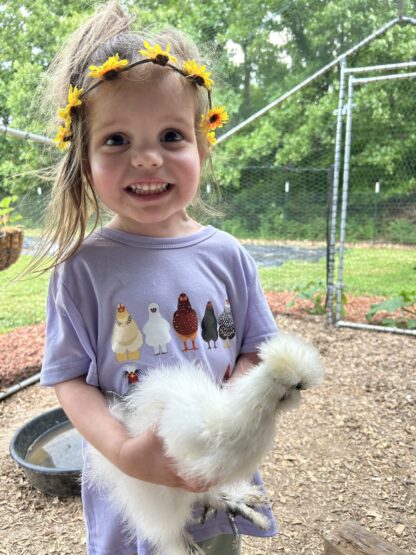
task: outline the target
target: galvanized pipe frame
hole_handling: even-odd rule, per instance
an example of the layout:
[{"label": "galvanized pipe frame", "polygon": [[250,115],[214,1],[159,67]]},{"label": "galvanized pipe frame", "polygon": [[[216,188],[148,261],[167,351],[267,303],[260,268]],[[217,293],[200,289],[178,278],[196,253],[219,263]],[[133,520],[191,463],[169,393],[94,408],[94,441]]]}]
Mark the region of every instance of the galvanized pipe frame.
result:
[{"label": "galvanized pipe frame", "polygon": [[404,335],[415,336],[416,332],[413,330],[404,329],[395,327],[384,327],[379,325],[350,322],[341,320],[336,323],[336,327],[346,327],[366,331],[370,331],[387,332],[399,335]]},{"label": "galvanized pipe frame", "polygon": [[348,81],[348,93],[346,121],[343,176],[342,199],[341,203],[339,253],[338,260],[338,279],[335,287],[336,291],[336,304],[335,323],[341,318],[343,282],[342,284],[343,267],[345,244],[345,238],[346,220],[348,193],[349,175],[351,144],[352,115],[353,101],[353,82],[354,78],[351,74]]},{"label": "galvanized pipe frame", "polygon": [[221,143],[266,113],[286,100],[294,94],[298,92],[317,79],[335,67],[350,56],[354,54],[365,46],[386,33],[391,28],[398,24],[404,23],[409,24],[416,25],[416,19],[408,17],[397,17],[390,21],[355,45],[345,52],[340,55],[334,60],[291,89],[245,120],[227,132],[218,137],[217,143]]},{"label": "galvanized pipe frame", "polygon": [[[352,118],[354,86],[383,81],[390,80],[411,79],[416,78],[416,72],[393,74],[369,77],[358,78],[354,77],[354,73],[363,73],[363,68],[349,68],[348,70],[344,67],[340,69],[344,74],[349,73],[348,88],[348,99],[347,103],[344,157],[343,178],[342,199],[340,221],[340,237],[338,267],[338,279],[335,287],[336,291],[336,296],[335,323],[337,327],[350,327],[358,329],[364,329],[406,334],[416,336],[416,330],[403,330],[399,328],[376,326],[368,324],[357,324],[341,320],[343,281],[345,243],[348,197],[351,150],[352,124]],[[383,66],[368,66],[378,71],[396,69],[399,65],[400,68],[411,67],[416,67],[416,62],[407,62],[399,64],[387,64]],[[332,311],[332,304],[328,307]]]},{"label": "galvanized pipe frame", "polygon": [[387,75],[383,76],[379,76],[359,78],[353,78],[353,85],[360,84],[366,84],[371,82],[386,81],[390,80],[411,79],[416,76],[416,72],[411,73],[403,73]]},{"label": "galvanized pipe frame", "polygon": [[22,131],[16,129],[10,128],[0,123],[0,133],[1,133],[23,140],[29,140],[40,143],[48,145],[52,145],[54,144],[53,140],[45,136],[40,135]]},{"label": "galvanized pipe frame", "polygon": [[[342,287],[339,282],[335,283],[336,242],[337,224],[338,196],[340,172],[340,166],[342,146],[342,136],[344,109],[344,104],[346,88],[346,76],[351,75],[371,72],[386,71],[416,67],[416,61],[403,62],[395,64],[387,64],[353,68],[347,67],[347,61],[345,57],[340,60],[340,84],[338,108],[336,112],[337,118],[334,163],[332,195],[332,204],[330,208],[330,228],[327,251],[328,261],[327,290],[327,317],[328,323],[332,325],[339,321],[341,310],[338,306],[340,297],[342,301]],[[355,77],[353,83],[360,82]],[[416,24],[416,20],[412,19],[412,24]],[[345,248],[342,245],[342,254]]]},{"label": "galvanized pipe frame", "polygon": [[369,66],[360,67],[356,67],[346,68],[345,71],[348,74],[376,72],[377,71],[386,71],[399,69],[403,69],[411,67],[416,67],[416,61],[411,61],[407,62],[402,62],[394,64],[389,64]]},{"label": "galvanized pipe frame", "polygon": [[326,303],[328,324],[335,324],[334,302],[335,294],[335,270],[336,248],[337,214],[339,185],[342,139],[342,123],[345,95],[345,83],[347,64],[346,57],[340,61],[340,83],[338,107],[336,112],[337,117],[334,164],[332,190],[332,202],[329,215],[330,225],[327,249],[327,301]]}]

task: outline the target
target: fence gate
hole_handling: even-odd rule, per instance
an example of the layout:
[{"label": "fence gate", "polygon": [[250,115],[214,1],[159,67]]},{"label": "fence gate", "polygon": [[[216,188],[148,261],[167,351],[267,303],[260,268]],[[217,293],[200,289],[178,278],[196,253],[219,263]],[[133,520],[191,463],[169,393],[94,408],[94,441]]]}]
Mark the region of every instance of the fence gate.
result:
[{"label": "fence gate", "polygon": [[[416,198],[414,191],[416,178],[416,157],[415,153],[416,127],[415,115],[416,107],[416,62],[354,68],[347,68],[342,64],[334,179],[334,192],[338,187],[338,181],[342,180],[342,194],[340,199],[335,198],[332,210],[332,242],[335,243],[337,210],[340,213],[338,266],[336,277],[334,260],[328,277],[330,317],[337,325],[391,331],[416,335],[416,331],[404,330],[394,327],[384,327],[348,321],[348,314],[343,314],[343,293],[349,294],[349,271],[357,272],[349,245],[360,239],[360,231],[371,237],[373,249],[369,250],[369,256],[374,257],[371,267],[377,262],[377,253],[391,248],[391,259],[394,259],[394,243],[414,243],[416,231],[413,221],[415,214],[406,214],[402,196],[399,202],[400,193],[407,184],[408,196],[406,205],[410,211],[414,209]],[[378,298],[389,297],[385,267],[373,275],[375,302]],[[343,115],[346,121],[343,153],[341,146],[342,139],[341,132]],[[386,162],[383,172],[374,168],[384,158]],[[403,279],[403,291],[413,286]],[[367,269],[363,267],[360,271],[364,283]],[[376,111],[379,124],[376,128],[373,115]],[[380,118],[385,106],[386,119]],[[393,112],[394,117],[386,117]],[[376,143],[377,148],[369,148]]]}]

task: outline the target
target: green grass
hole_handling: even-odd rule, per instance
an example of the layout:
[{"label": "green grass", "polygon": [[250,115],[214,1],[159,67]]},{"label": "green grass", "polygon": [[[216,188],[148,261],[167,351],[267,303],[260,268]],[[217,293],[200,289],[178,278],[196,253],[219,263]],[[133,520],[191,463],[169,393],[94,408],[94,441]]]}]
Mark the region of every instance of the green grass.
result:
[{"label": "green grass", "polygon": [[[344,265],[343,280],[346,287],[346,293],[358,296],[377,295],[389,297],[398,294],[403,290],[411,291],[416,289],[416,257],[415,250],[407,248],[375,248],[355,247],[346,249],[344,256]],[[310,282],[326,282],[326,263],[324,258],[318,262],[291,261],[279,267],[262,268],[260,272],[262,283],[265,290],[274,291],[283,291],[292,290],[297,286],[304,285]]]},{"label": "green grass", "polygon": [[[376,295],[391,297],[405,290],[410,291],[416,289],[416,255],[414,249],[398,248],[373,248],[355,247],[346,250],[344,262],[344,281],[347,293],[360,296],[369,295]],[[30,276],[16,282],[12,281],[27,265],[30,260],[30,256],[21,256],[17,263],[0,273],[0,334],[21,326],[30,325],[44,321],[47,286],[49,278],[47,274],[34,277]],[[291,261],[280,267],[262,268],[260,272],[264,289],[271,291],[286,291],[311,282],[325,282],[325,259],[318,262]]]},{"label": "green grass", "polygon": [[45,308],[47,288],[49,279],[49,275],[45,274],[41,276],[28,276],[16,281],[12,280],[25,269],[32,257],[26,255],[20,257],[18,261],[7,269],[0,272],[0,333],[9,331],[17,327],[35,324],[45,320]]}]

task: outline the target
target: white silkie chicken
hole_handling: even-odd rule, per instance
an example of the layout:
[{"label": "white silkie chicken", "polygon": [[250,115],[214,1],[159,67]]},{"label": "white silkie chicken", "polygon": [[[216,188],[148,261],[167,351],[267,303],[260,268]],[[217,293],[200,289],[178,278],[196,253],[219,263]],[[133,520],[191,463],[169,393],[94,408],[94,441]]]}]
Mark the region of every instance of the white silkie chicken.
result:
[{"label": "white silkie chicken", "polygon": [[249,483],[260,462],[273,443],[277,414],[298,405],[300,400],[300,391],[319,384],[323,376],[323,368],[316,348],[295,336],[279,333],[275,338],[261,345],[260,354],[261,362],[230,384],[220,387],[197,365],[184,363],[169,367],[158,367],[142,377],[129,395],[112,406],[113,414],[122,421],[133,438],[149,428],[156,430],[165,443],[166,454],[177,461],[177,467],[181,476],[218,484],[207,493],[194,493],[138,480],[124,474],[97,451],[93,449],[87,476],[91,483],[106,490],[111,500],[118,508],[132,531],[137,532],[153,544],[157,555],[195,555],[204,553],[185,530],[185,525],[190,522],[194,503],[199,502],[206,507],[226,510],[230,516],[238,514],[250,520],[262,529],[267,529],[270,524],[265,516],[254,509],[263,506],[267,501],[261,489]]}]

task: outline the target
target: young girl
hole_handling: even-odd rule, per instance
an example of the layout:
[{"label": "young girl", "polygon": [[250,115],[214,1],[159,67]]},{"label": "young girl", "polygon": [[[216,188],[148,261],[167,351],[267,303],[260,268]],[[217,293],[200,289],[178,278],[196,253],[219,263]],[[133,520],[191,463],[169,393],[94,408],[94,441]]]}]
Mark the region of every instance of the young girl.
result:
[{"label": "young girl", "polygon": [[[200,64],[195,46],[177,32],[169,31],[152,38],[131,32],[130,23],[115,1],[98,8],[94,16],[73,36],[51,69],[52,84],[59,107],[60,126],[56,140],[63,152],[49,211],[49,243],[56,245],[47,311],[47,337],[41,384],[55,387],[58,399],[71,421],[85,439],[84,458],[88,460],[88,444],[92,445],[124,472],[138,479],[195,492],[206,491],[210,485],[188,480],[175,472],[175,464],[164,455],[164,446],[155,432],[148,432],[132,439],[109,411],[106,394],[127,395],[130,385],[140,379],[140,373],[183,359],[200,363],[218,384],[230,376],[233,381],[257,361],[257,346],[275,333],[275,324],[264,297],[253,260],[234,238],[210,226],[203,226],[188,215],[187,208],[197,200],[201,173],[215,139],[215,129],[227,120],[225,110],[211,107],[212,80],[206,68]],[[89,555],[151,555],[153,548],[140,538],[127,536],[122,520],[103,495],[84,482],[81,489],[87,529],[87,545]],[[220,514],[188,529],[208,554],[239,554],[226,514]],[[110,222],[86,238],[86,227],[92,212],[98,218],[102,205],[112,214]],[[273,517],[269,511],[272,527],[264,533],[249,522],[236,518],[241,533],[268,537],[276,533]]]}]

